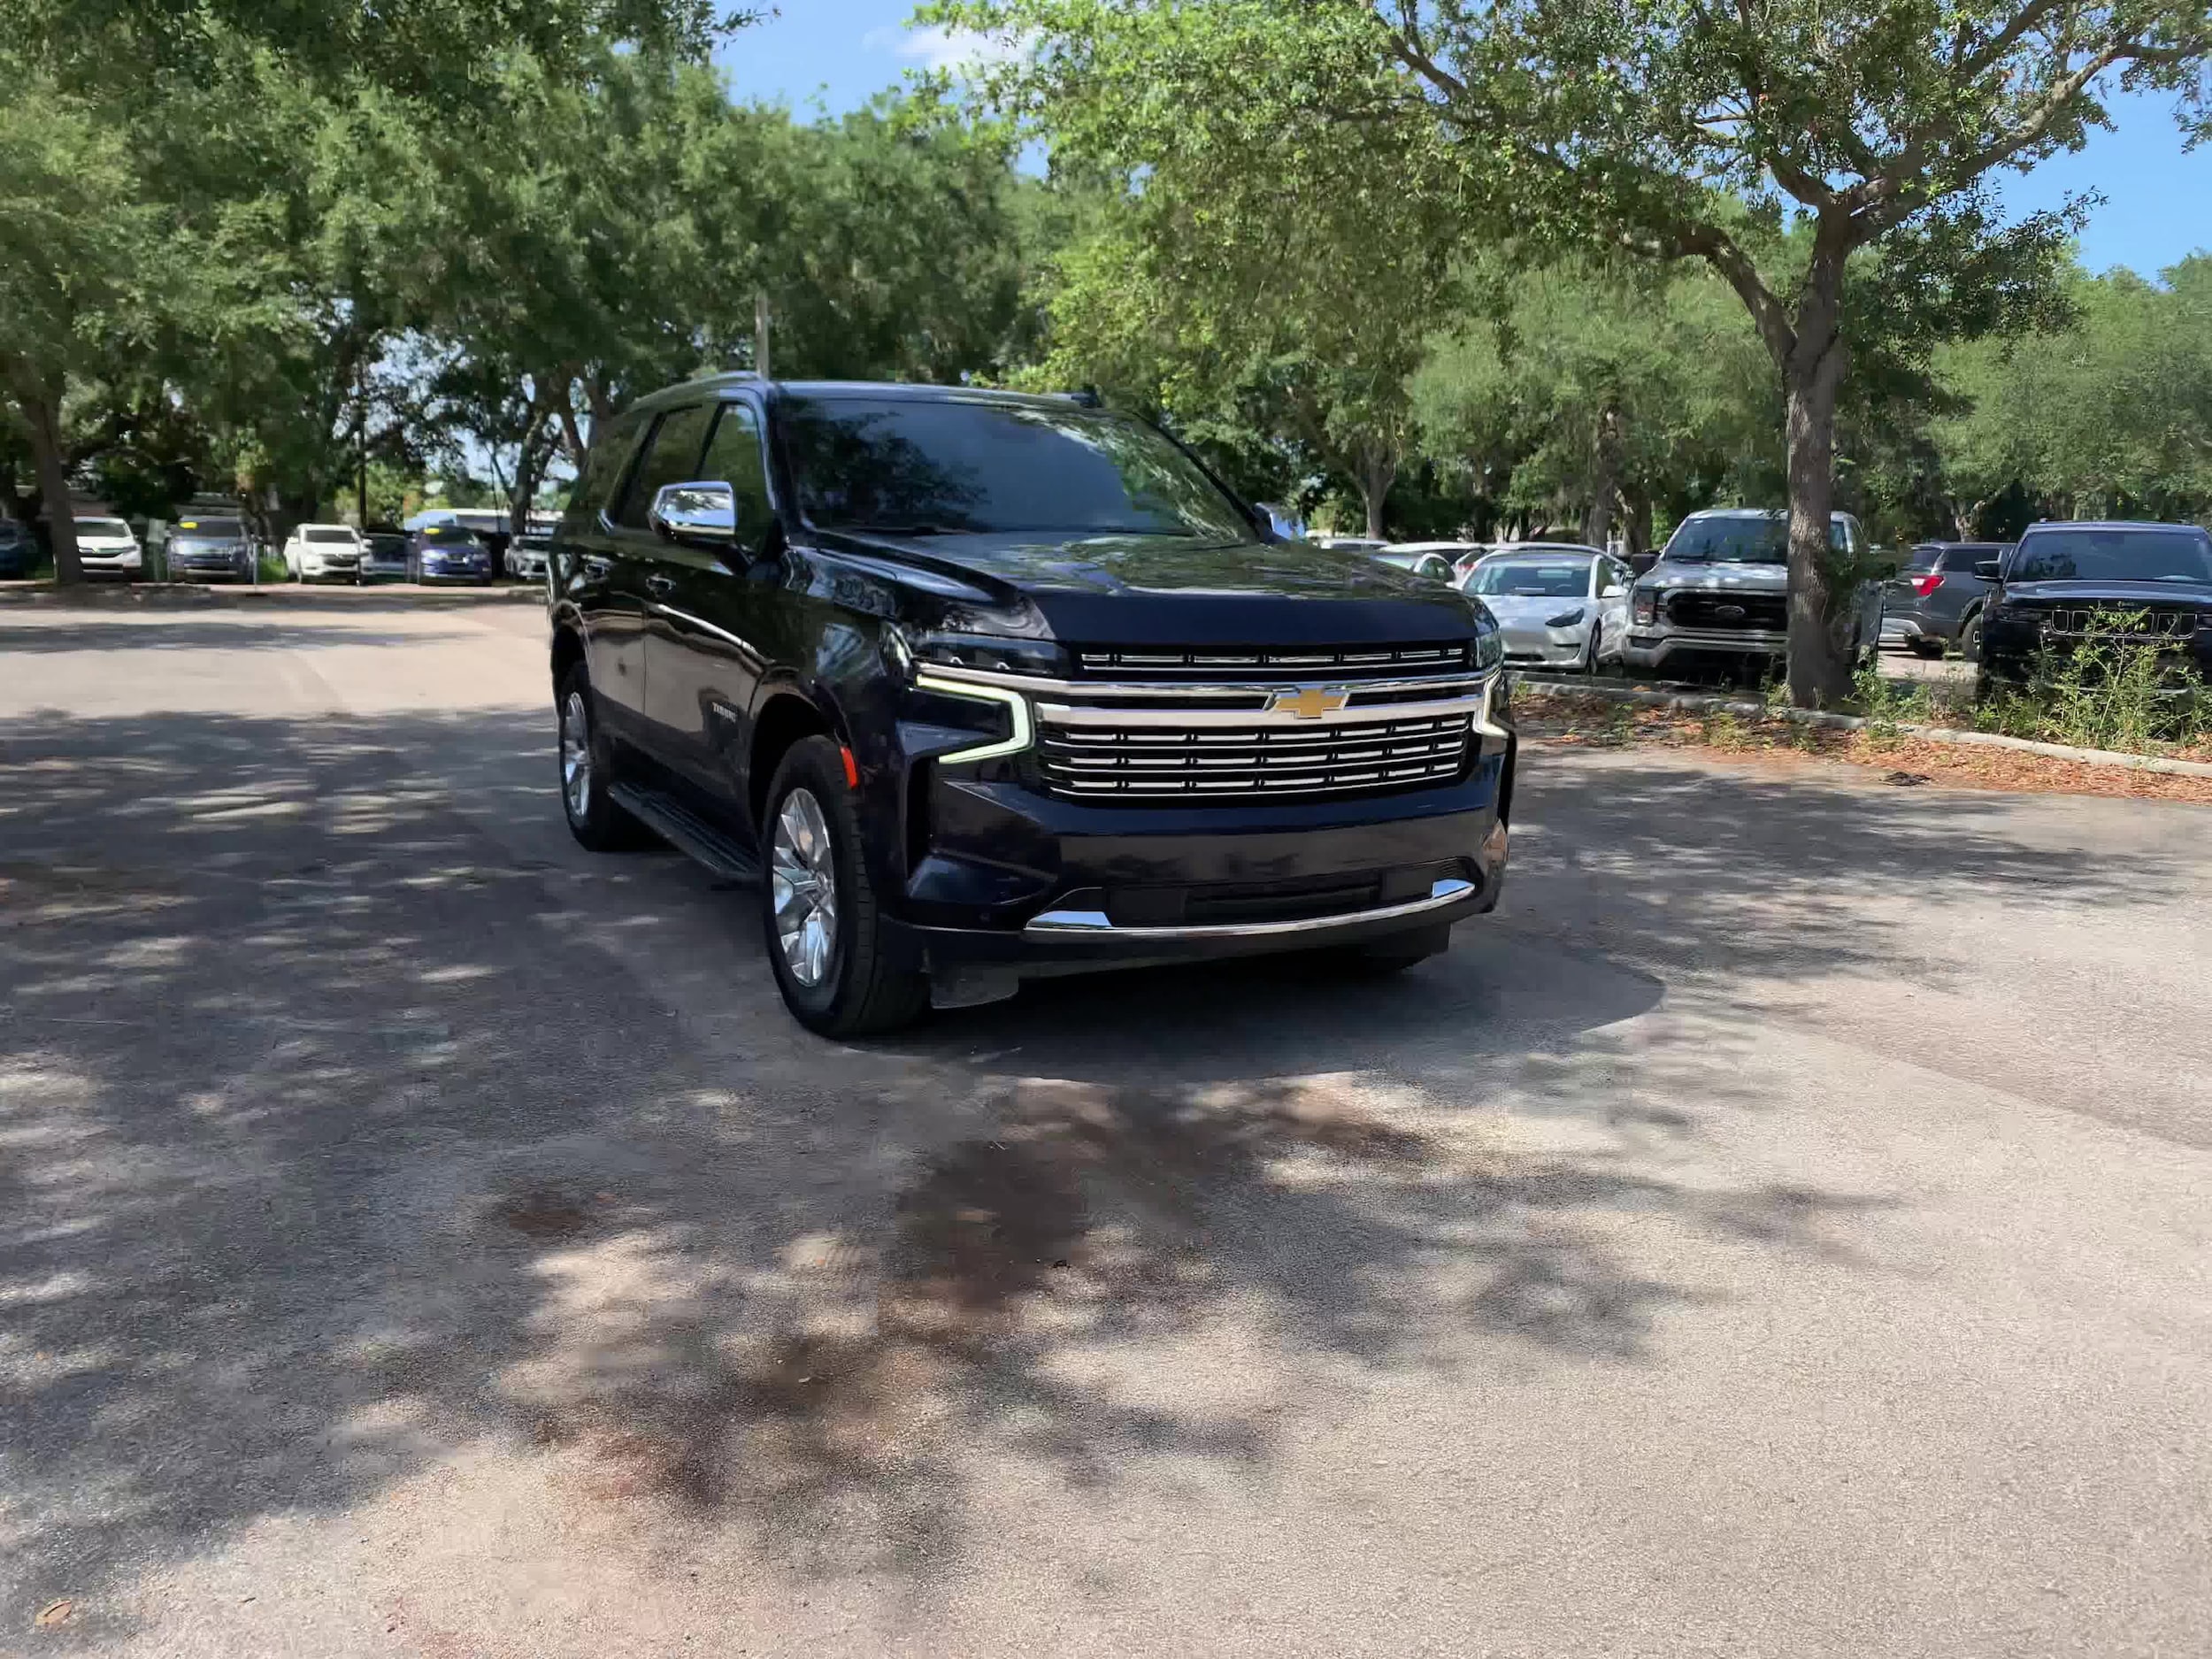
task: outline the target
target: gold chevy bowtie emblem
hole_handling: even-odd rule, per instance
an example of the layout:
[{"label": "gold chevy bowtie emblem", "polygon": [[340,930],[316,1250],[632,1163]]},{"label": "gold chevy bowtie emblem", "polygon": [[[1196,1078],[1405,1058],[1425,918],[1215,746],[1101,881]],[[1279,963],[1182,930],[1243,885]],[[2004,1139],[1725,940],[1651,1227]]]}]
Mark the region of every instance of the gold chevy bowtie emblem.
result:
[{"label": "gold chevy bowtie emblem", "polygon": [[1348,704],[1349,693],[1344,690],[1314,687],[1298,691],[1278,691],[1273,695],[1268,709],[1271,713],[1286,713],[1300,718],[1317,719],[1330,712],[1340,710]]}]

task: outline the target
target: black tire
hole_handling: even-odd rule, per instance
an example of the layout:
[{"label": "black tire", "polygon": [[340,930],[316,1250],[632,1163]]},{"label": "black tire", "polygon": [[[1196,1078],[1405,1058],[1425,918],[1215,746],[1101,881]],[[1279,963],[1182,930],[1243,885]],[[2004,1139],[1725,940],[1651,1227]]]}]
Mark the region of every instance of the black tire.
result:
[{"label": "black tire", "polygon": [[1962,626],[1958,641],[1961,655],[1968,661],[1978,662],[1980,657],[1983,629],[1983,617],[1981,610],[1978,609],[1968,616]]},{"label": "black tire", "polygon": [[[557,700],[557,765],[565,816],[574,839],[589,851],[606,852],[627,850],[649,844],[653,838],[643,826],[611,799],[608,787],[616,776],[614,749],[603,728],[585,666],[580,663],[572,667],[562,681]],[[588,766],[580,792],[570,769],[570,723],[572,713],[580,713],[583,754]]]},{"label": "black tire", "polygon": [[1909,641],[1909,647],[1914,654],[1923,658],[1940,658],[1945,653],[1941,641],[1921,637],[1915,637]]},{"label": "black tire", "polygon": [[[841,750],[830,738],[816,736],[795,744],[777,767],[766,795],[760,834],[764,866],[760,888],[764,949],[786,1005],[802,1025],[824,1036],[851,1037],[886,1033],[912,1022],[929,1003],[926,977],[892,959],[885,946],[879,906],[868,874],[855,792],[848,787]],[[828,845],[820,864],[831,873],[833,926],[826,928],[828,953],[811,984],[803,978],[779,929],[778,887],[791,886],[779,876],[781,827],[786,809],[803,790],[812,801]]]}]

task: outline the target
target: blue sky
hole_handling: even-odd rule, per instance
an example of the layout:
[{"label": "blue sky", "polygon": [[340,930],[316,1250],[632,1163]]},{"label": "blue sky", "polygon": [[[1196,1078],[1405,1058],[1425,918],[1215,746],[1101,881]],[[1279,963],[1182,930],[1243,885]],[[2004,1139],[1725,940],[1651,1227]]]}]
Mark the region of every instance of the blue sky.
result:
[{"label": "blue sky", "polygon": [[[2093,271],[2124,264],[2148,275],[2196,250],[2212,250],[2212,145],[2185,155],[2165,99],[2131,99],[2115,105],[2116,130],[2095,134],[2082,152],[2055,157],[2024,178],[2008,177],[2003,186],[2006,204],[2016,213],[2057,204],[2067,194],[2096,188],[2108,199],[2093,215],[2082,237],[2083,261]],[[942,38],[907,27],[913,0],[780,0],[781,15],[735,35],[720,54],[738,96],[785,99],[803,112],[818,100],[833,114],[850,109],[943,51]]]}]

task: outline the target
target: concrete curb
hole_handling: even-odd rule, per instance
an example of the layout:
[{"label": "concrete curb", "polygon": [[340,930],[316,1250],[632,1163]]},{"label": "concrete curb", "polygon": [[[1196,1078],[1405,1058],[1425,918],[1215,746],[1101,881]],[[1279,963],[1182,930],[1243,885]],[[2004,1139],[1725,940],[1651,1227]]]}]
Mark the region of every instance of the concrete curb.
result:
[{"label": "concrete curb", "polygon": [[[1753,718],[1779,718],[1833,729],[1860,730],[1871,724],[1863,718],[1822,711],[1800,710],[1712,695],[1662,692],[1583,682],[1516,678],[1515,690],[1585,696],[1688,712],[1726,712]],[[2105,767],[2212,779],[2212,764],[2128,753],[2085,749],[1948,727],[1900,722],[1893,728],[1901,733],[1944,744],[1998,749]]]},{"label": "concrete curb", "polygon": [[0,582],[0,608],[45,608],[72,610],[184,610],[225,608],[343,607],[396,602],[431,608],[519,603],[543,605],[547,597],[543,587],[524,584],[484,588],[424,589],[378,583],[365,588],[271,584],[257,588],[173,583],[149,583],[89,586],[68,592],[46,583]]}]

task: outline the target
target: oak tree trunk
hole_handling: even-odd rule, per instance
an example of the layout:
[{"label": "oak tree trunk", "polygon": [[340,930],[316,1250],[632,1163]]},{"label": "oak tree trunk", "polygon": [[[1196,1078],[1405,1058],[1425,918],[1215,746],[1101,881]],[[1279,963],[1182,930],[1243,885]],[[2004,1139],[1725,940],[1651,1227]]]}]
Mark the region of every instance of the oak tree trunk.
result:
[{"label": "oak tree trunk", "polygon": [[1386,539],[1384,530],[1384,508],[1388,490],[1394,480],[1396,468],[1394,460],[1384,455],[1374,455],[1364,458],[1359,469],[1359,484],[1365,511],[1367,538],[1378,540]]},{"label": "oak tree trunk", "polygon": [[1787,680],[1791,701],[1798,708],[1835,708],[1847,700],[1853,689],[1852,628],[1855,595],[1837,591],[1831,552],[1831,518],[1833,491],[1834,413],[1843,353],[1832,338],[1825,349],[1786,363],[1789,591]]},{"label": "oak tree trunk", "polygon": [[62,586],[76,586],[83,581],[69,491],[66,460],[61,442],[59,396],[27,388],[19,393],[18,403],[29,429],[35,475],[50,528],[50,549],[54,563],[56,581]]}]

